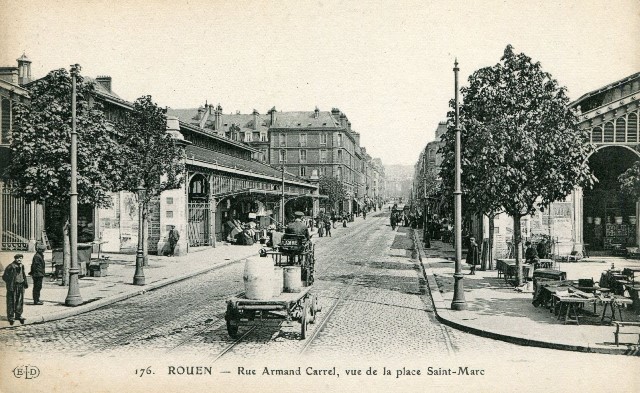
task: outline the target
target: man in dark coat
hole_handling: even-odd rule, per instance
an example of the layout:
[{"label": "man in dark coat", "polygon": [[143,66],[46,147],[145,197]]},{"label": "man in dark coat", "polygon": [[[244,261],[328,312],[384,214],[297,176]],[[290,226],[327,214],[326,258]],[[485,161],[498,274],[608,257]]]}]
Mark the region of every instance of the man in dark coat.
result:
[{"label": "man in dark coat", "polygon": [[178,242],[180,236],[178,231],[175,227],[175,225],[171,225],[171,228],[168,235],[169,247],[168,257],[169,256],[174,256],[175,248]]},{"label": "man in dark coat", "polygon": [[288,225],[285,230],[285,234],[292,234],[304,236],[307,241],[310,237],[306,224],[302,223],[302,218],[305,214],[299,211],[294,212],[295,220]]},{"label": "man in dark coat", "polygon": [[543,237],[537,244],[536,249],[539,259],[546,259],[547,257],[547,250],[546,241]]},{"label": "man in dark coat", "polygon": [[476,265],[480,265],[480,254],[478,246],[476,242],[475,238],[471,237],[469,240],[469,245],[466,258],[466,263],[470,265],[471,270],[470,275],[475,275]]},{"label": "man in dark coat", "polygon": [[46,248],[43,244],[39,243],[36,246],[36,253],[32,260],[31,268],[29,274],[33,279],[33,305],[43,305],[43,303],[40,299],[40,295],[42,287],[43,280],[45,276],[45,267],[44,252]]},{"label": "man in dark coat", "polygon": [[6,294],[7,314],[7,318],[11,326],[17,318],[24,325],[25,318],[22,317],[24,298],[24,291],[28,286],[26,273],[22,264],[23,256],[22,254],[16,254],[12,263],[8,265],[3,274],[3,280],[6,284],[7,296]]}]

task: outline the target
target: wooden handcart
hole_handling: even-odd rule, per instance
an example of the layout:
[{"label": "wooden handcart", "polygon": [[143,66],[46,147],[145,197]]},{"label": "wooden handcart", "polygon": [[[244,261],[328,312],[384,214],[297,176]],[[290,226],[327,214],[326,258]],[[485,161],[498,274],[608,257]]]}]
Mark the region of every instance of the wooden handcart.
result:
[{"label": "wooden handcart", "polygon": [[268,300],[259,300],[247,299],[243,296],[232,298],[227,301],[226,320],[227,330],[231,338],[238,338],[238,330],[240,326],[256,326],[260,325],[267,326],[293,326],[294,321],[300,323],[301,327],[300,334],[301,339],[306,339],[308,324],[315,322],[316,315],[321,309],[315,296],[310,293],[311,287],[304,287],[301,292],[293,293],[283,293]]},{"label": "wooden handcart", "polygon": [[313,244],[302,236],[285,234],[279,246],[271,250],[261,250],[261,256],[273,258],[274,266],[301,266],[301,279],[303,286],[300,292],[289,293],[285,292],[266,300],[247,299],[243,294],[228,300],[225,317],[228,333],[233,338],[239,337],[238,330],[240,326],[255,326],[259,325],[274,326],[281,326],[285,325],[292,326],[294,322],[300,323],[301,339],[306,339],[308,324],[315,322],[316,313],[321,311],[317,298],[311,291],[314,280],[314,273],[315,261]]}]

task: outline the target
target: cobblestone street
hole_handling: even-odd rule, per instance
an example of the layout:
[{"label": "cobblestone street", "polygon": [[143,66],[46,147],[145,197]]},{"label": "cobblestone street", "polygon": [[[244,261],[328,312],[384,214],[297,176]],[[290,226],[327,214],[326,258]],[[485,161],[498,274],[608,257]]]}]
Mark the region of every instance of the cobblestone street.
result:
[{"label": "cobblestone street", "polygon": [[491,354],[517,361],[528,361],[553,354],[557,356],[559,351],[525,347],[466,334],[441,324],[435,318],[430,297],[417,260],[411,258],[413,245],[407,227],[392,231],[387,223],[387,213],[371,214],[367,220],[358,219],[346,228],[339,227],[333,231],[333,237],[315,238],[317,267],[314,289],[323,310],[311,326],[308,340],[299,340],[299,324],[280,328],[266,326],[242,330],[243,338],[237,342],[228,336],[224,319],[225,299],[243,291],[242,263],[232,264],[210,272],[97,310],[58,321],[5,330],[0,333],[0,341],[7,350],[28,353],[56,352],[80,357],[131,356],[140,354],[186,356],[209,362],[219,359],[232,362],[242,359],[272,359],[300,355],[320,359],[348,357],[358,359],[420,358],[441,359]]}]

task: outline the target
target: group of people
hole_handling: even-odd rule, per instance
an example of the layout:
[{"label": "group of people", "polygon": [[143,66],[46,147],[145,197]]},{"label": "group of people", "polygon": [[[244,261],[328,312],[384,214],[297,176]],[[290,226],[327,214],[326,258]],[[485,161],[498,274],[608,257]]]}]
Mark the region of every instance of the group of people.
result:
[{"label": "group of people", "polygon": [[331,216],[321,213],[315,220],[318,231],[318,236],[321,237],[326,236],[331,238],[331,233],[332,225],[335,229],[335,220],[332,222]]},{"label": "group of people", "polygon": [[525,250],[525,263],[533,264],[534,268],[538,268],[538,265],[541,259],[546,259],[549,253],[546,241],[543,237],[534,247],[530,241],[525,242],[526,249]]},{"label": "group of people", "polygon": [[[7,318],[11,326],[17,319],[22,325],[26,321],[23,316],[24,304],[24,292],[28,287],[27,275],[23,263],[24,254],[16,254],[12,263],[7,266],[4,270],[2,278],[6,285],[6,296]],[[43,244],[36,244],[36,253],[33,258],[29,274],[33,280],[33,289],[32,296],[34,305],[44,305],[40,299],[43,280],[45,276],[45,267],[44,252],[46,248]]]},{"label": "group of people", "polygon": [[226,239],[229,243],[240,245],[251,245],[258,241],[261,236],[261,232],[256,222],[252,219],[245,223],[242,222],[235,217],[232,217],[225,223]]}]

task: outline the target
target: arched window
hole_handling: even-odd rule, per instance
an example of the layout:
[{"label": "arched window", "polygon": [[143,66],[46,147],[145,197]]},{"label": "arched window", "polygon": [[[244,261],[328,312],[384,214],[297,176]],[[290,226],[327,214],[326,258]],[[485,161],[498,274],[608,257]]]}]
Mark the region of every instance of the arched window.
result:
[{"label": "arched window", "polygon": [[638,142],[638,117],[637,113],[631,113],[628,115],[627,128],[627,141],[630,142]]},{"label": "arched window", "polygon": [[614,142],[614,128],[613,123],[609,122],[605,124],[604,129],[604,134],[603,141],[606,142]]},{"label": "arched window", "polygon": [[595,143],[601,143],[603,142],[603,138],[602,129],[603,128],[597,127],[592,130],[592,142]]},{"label": "arched window", "polygon": [[615,139],[616,142],[625,142],[626,130],[626,122],[624,117],[621,117],[616,120]]}]

